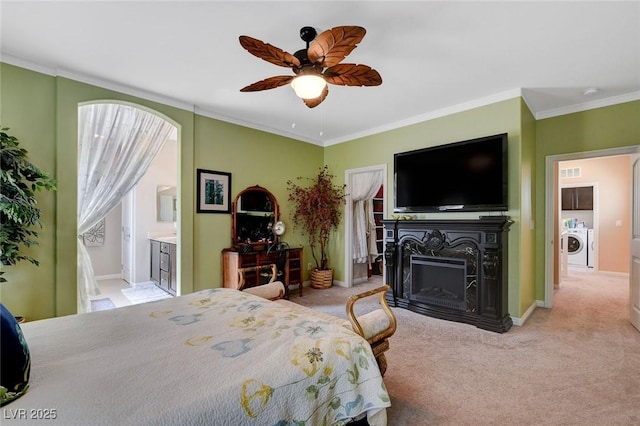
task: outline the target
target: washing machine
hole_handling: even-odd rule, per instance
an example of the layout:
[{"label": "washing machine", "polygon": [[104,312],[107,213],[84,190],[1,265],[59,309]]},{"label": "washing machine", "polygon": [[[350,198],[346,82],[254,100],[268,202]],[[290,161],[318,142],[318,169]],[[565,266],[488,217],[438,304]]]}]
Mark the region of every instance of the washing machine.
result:
[{"label": "washing machine", "polygon": [[588,263],[588,229],[576,228],[572,228],[568,230],[567,243],[567,261],[568,265],[586,267]]},{"label": "washing machine", "polygon": [[595,267],[595,250],[594,229],[588,229],[587,238],[587,266],[591,268]]}]

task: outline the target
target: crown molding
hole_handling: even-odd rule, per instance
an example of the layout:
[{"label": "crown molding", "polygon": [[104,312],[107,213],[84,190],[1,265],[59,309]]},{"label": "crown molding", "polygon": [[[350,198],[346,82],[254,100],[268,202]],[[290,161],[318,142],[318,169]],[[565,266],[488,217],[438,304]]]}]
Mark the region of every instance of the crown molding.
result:
[{"label": "crown molding", "polygon": [[159,103],[188,111],[194,111],[194,105],[169,97],[146,91],[133,87],[98,78],[81,73],[71,71],[61,68],[57,68],[44,66],[10,55],[3,54],[1,60],[5,63],[48,75],[55,77],[61,77],[110,90],[124,94],[138,97],[147,100]]},{"label": "crown molding", "polygon": [[499,102],[519,97],[522,97],[522,89],[516,88],[485,97],[427,113],[419,115],[381,126],[369,129],[367,131],[351,134],[341,138],[336,138],[325,142],[324,147],[329,146],[388,131],[444,117],[450,115],[493,104]]},{"label": "crown molding", "polygon": [[591,101],[560,108],[552,109],[538,112],[534,114],[536,120],[540,120],[554,117],[564,115],[605,107],[619,104],[633,101],[640,100],[640,91],[630,93]]}]

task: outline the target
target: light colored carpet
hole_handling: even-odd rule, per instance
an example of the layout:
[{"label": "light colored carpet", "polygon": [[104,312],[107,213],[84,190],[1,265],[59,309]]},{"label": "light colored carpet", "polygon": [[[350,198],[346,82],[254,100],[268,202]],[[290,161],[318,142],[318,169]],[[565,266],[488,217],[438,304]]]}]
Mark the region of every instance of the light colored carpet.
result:
[{"label": "light colored carpet", "polygon": [[109,298],[103,298],[99,299],[91,300],[91,310],[92,312],[104,310],[112,309],[116,307],[112,300]]},{"label": "light colored carpet", "polygon": [[121,291],[128,300],[133,304],[144,303],[169,298],[173,296],[158,287],[154,283],[150,282],[148,283],[138,284],[132,287],[122,289]]},{"label": "light colored carpet", "polygon": [[[393,308],[398,320],[398,331],[390,340],[390,349],[387,353],[388,368],[384,379],[393,402],[387,414],[390,425],[640,425],[640,333],[628,321],[628,279],[604,274],[573,273],[554,294],[554,309],[538,308],[524,325],[503,334],[482,330],[470,325],[435,319],[398,308]],[[360,284],[349,290],[335,286],[325,290],[306,289],[303,297],[292,296],[291,301],[346,318],[343,307],[348,295],[370,289],[378,285]]]}]

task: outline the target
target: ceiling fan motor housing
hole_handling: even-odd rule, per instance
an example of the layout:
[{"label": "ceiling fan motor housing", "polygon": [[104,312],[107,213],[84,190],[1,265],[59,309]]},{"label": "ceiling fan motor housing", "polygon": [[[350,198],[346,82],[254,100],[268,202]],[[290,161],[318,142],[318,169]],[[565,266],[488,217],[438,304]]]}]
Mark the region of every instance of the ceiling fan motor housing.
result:
[{"label": "ceiling fan motor housing", "polygon": [[301,28],[300,32],[300,36],[302,40],[306,42],[308,47],[309,43],[315,39],[317,35],[317,31],[312,27],[306,26]]}]

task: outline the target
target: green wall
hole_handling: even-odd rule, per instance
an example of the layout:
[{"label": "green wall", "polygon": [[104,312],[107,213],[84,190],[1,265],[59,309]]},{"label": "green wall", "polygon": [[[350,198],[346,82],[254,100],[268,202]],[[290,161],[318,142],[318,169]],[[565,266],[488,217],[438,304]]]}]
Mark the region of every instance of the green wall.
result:
[{"label": "green wall", "polygon": [[521,229],[520,252],[519,301],[519,312],[516,316],[520,317],[536,302],[535,293],[536,279],[535,268],[535,248],[536,244],[535,223],[536,205],[535,200],[536,188],[534,183],[536,166],[535,160],[536,140],[536,124],[535,119],[525,102],[521,98],[521,127],[522,131],[521,144],[520,183],[521,193]]},{"label": "green wall", "polygon": [[[511,315],[518,316],[521,312],[521,305],[526,303],[521,300],[521,259],[533,255],[529,252],[521,256],[521,193],[521,137],[522,103],[519,97],[509,100],[396,129],[325,148],[325,161],[338,179],[337,183],[344,183],[345,171],[367,166],[387,164],[387,178],[385,183],[388,199],[386,217],[393,215],[393,157],[394,153],[501,133],[509,133],[509,211],[505,212],[514,222],[509,231],[509,308]],[[344,282],[345,230],[344,220],[335,238],[332,238],[330,258],[336,279]],[[419,218],[478,218],[477,213],[439,213],[414,215]],[[533,263],[532,256],[528,263]],[[533,280],[529,286],[533,287]]]},{"label": "green wall", "polygon": [[[76,219],[77,103],[101,100],[125,101],[151,108],[175,123],[180,129],[181,222],[179,227],[181,258],[180,272],[183,293],[219,286],[221,275],[220,251],[230,244],[231,216],[224,214],[195,214],[195,177],[197,168],[232,172],[232,198],[246,186],[261,185],[273,192],[279,202],[282,219],[290,223],[290,206],[287,200],[286,181],[299,176],[313,176],[323,164],[327,164],[339,183],[344,183],[345,170],[381,164],[387,164],[387,197],[392,198],[393,153],[504,132],[509,132],[509,215],[514,221],[509,234],[509,312],[519,318],[535,301],[544,299],[545,159],[549,155],[640,145],[640,101],[632,102],[536,121],[521,98],[508,100],[324,148],[310,144],[212,119],[184,110],[67,79],[34,72],[2,63],[0,67],[0,123],[10,129],[29,152],[31,161],[58,178],[58,192],[38,194],[38,202],[43,211],[40,244],[28,251],[42,262],[39,268],[25,263],[3,269],[9,282],[0,286],[0,300],[11,310],[32,320],[74,313],[76,309]],[[344,221],[331,242],[330,259],[337,280],[344,280]],[[291,246],[306,245],[306,240],[290,226],[284,238]],[[477,217],[477,214],[445,213],[450,218]],[[392,202],[388,202],[387,216],[392,215]],[[307,248],[304,265],[312,258]],[[424,214],[420,218],[443,217]]]},{"label": "green wall", "polygon": [[[179,128],[180,196],[181,219],[179,224],[180,276],[183,293],[219,286],[221,279],[221,249],[230,245],[231,216],[224,214],[195,214],[195,189],[196,167],[232,173],[232,197],[245,187],[258,184],[272,191],[280,202],[283,219],[289,210],[286,201],[286,181],[299,175],[313,175],[322,164],[322,148],[309,144],[200,116],[188,111],[60,77],[54,77],[2,63],[0,67],[1,85],[0,122],[21,140],[21,145],[29,151],[31,161],[54,175],[58,181],[58,189],[55,193],[39,194],[38,201],[43,213],[42,218],[43,228],[38,246],[30,249],[31,254],[42,262],[39,267],[23,263],[3,269],[8,282],[0,286],[0,300],[13,312],[32,320],[76,313],[77,145],[77,108],[79,103],[103,100],[124,101],[150,108],[169,119]],[[285,239],[292,245],[301,245],[304,241],[292,230]],[[272,152],[282,153],[280,162],[274,162]]]},{"label": "green wall", "polygon": [[[0,64],[0,125],[10,128],[9,133],[17,137],[21,147],[27,149],[30,161],[56,178],[56,91],[55,79],[52,77]],[[40,232],[39,245],[31,247],[26,250],[31,256],[39,260],[40,266],[35,266],[27,262],[22,262],[16,266],[1,266],[5,272],[6,283],[0,284],[0,300],[17,315],[40,318],[53,316],[55,312],[56,290],[55,286],[56,254],[56,194],[49,192],[36,194],[38,205],[42,211],[41,222],[43,226]]]},{"label": "green wall", "polygon": [[536,229],[536,239],[539,243],[535,245],[536,300],[545,300],[545,243],[545,219],[546,203],[545,194],[546,156],[624,147],[640,146],[640,100],[610,106],[536,121],[536,153],[535,162],[537,166],[535,171]]}]

